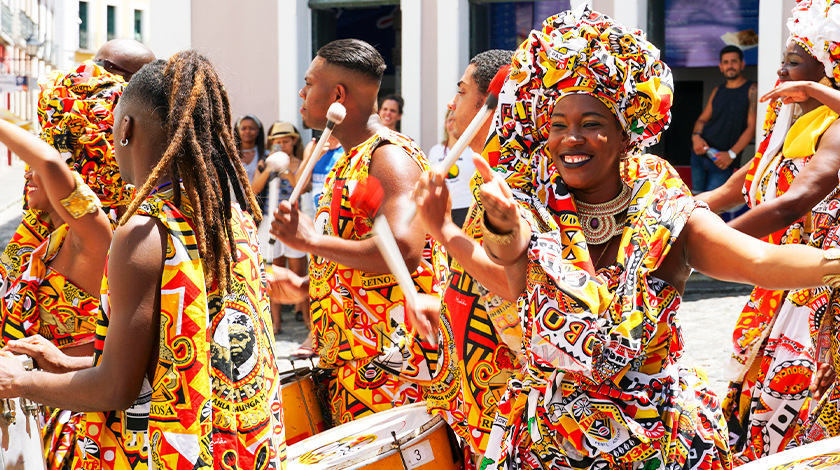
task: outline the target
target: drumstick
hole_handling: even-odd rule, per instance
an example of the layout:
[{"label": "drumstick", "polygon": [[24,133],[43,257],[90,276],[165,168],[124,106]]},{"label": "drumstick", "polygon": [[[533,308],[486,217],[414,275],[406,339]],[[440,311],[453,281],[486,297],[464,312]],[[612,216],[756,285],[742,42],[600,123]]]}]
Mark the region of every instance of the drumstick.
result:
[{"label": "drumstick", "polygon": [[[375,236],[374,240],[388,267],[396,279],[405,297],[406,302],[411,309],[415,311],[419,302],[417,292],[413,282],[386,218],[384,215],[378,215],[375,220],[372,230]],[[430,336],[429,341],[432,345],[436,345],[436,341]]]},{"label": "drumstick", "polygon": [[342,122],[346,115],[346,108],[338,102],[331,104],[327,112],[327,124],[323,132],[299,178],[289,199],[290,203],[294,204],[300,196],[309,179],[314,168],[315,163],[320,159],[320,155],[323,148],[330,136],[334,127]]},{"label": "drumstick", "polygon": [[[433,166],[432,171],[437,174],[447,174],[452,167],[486,121],[493,114],[498,103],[498,96],[510,70],[510,65],[506,65],[500,68],[488,86],[488,95],[485,104],[475,116],[467,128],[460,137],[442,162]],[[410,224],[416,214],[417,209],[416,205],[411,207],[405,214],[404,221],[406,225]]]},{"label": "drumstick", "polygon": [[[276,176],[270,180],[268,188],[268,215],[272,217],[277,208],[279,203],[279,195],[280,177]],[[273,260],[274,246],[276,242],[276,238],[271,234],[268,245],[268,251],[264,259],[267,274],[273,272]]]},{"label": "drumstick", "polygon": [[[396,279],[405,297],[405,301],[412,310],[417,311],[418,295],[413,281],[385,216],[383,215],[376,216],[384,197],[384,191],[376,177],[369,176],[359,182],[350,197],[351,207],[363,213],[369,218],[375,218],[372,230],[374,240],[388,267]],[[431,335],[428,342],[434,346],[438,345],[435,338]]]}]

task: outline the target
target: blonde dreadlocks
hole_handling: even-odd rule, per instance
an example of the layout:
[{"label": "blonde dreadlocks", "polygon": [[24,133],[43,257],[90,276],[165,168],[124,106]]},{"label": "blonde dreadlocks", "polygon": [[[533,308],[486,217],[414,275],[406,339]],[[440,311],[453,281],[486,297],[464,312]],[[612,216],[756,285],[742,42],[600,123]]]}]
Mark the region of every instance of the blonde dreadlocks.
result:
[{"label": "blonde dreadlocks", "polygon": [[182,197],[180,181],[194,211],[194,221],[200,252],[205,262],[205,275],[216,281],[222,291],[228,287],[234,243],[231,225],[231,187],[239,206],[253,214],[258,224],[262,215],[239,156],[232,130],[229,100],[216,72],[207,58],[192,50],[173,55],[168,61],[158,60],[145,66],[133,76],[121,100],[142,102],[160,118],[169,143],[162,156],[120,220],[123,226],[154,189],[162,175],[168,173],[173,180],[174,203],[180,207]]}]

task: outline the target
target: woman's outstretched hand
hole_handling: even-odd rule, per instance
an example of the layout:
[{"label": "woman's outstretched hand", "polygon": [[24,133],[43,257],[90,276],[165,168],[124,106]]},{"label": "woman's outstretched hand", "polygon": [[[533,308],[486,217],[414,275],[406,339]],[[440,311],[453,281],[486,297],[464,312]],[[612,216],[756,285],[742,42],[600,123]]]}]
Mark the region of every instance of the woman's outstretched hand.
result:
[{"label": "woman's outstretched hand", "polygon": [[781,99],[784,104],[788,104],[796,102],[801,102],[805,101],[811,97],[810,92],[811,87],[816,86],[824,86],[815,82],[809,81],[791,81],[781,83],[771,91],[761,97],[759,101],[763,103],[768,101]]}]

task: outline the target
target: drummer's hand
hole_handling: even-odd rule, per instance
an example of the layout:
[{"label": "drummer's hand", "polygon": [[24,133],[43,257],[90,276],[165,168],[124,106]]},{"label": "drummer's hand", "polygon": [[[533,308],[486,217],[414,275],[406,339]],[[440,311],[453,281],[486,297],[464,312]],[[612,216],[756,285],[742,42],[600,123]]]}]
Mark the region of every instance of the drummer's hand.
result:
[{"label": "drummer's hand", "polygon": [[451,200],[444,176],[439,174],[429,171],[422,174],[415,187],[413,198],[417,206],[417,213],[428,233],[438,240],[443,238],[441,228],[451,221]]},{"label": "drummer's hand", "polygon": [[67,366],[68,361],[68,357],[51,342],[40,335],[36,335],[16,340],[10,340],[2,350],[18,354],[23,354],[27,355],[33,359],[39,369],[52,373],[64,373],[70,370]]},{"label": "drummer's hand", "polygon": [[810,81],[791,81],[781,83],[775,88],[761,97],[759,101],[763,103],[767,101],[781,99],[784,104],[788,104],[796,102],[803,102],[810,98],[811,87],[818,86],[823,86],[818,83]]},{"label": "drummer's hand", "polygon": [[299,210],[299,206],[297,202],[293,205],[288,201],[281,201],[273,215],[274,219],[271,223],[270,233],[287,246],[293,249],[307,253],[311,252],[309,243],[317,237],[313,222],[311,218]]},{"label": "drummer's hand", "polygon": [[509,187],[502,177],[492,170],[488,163],[480,155],[474,154],[473,159],[476,168],[485,182],[481,186],[481,202],[491,229],[499,234],[509,233],[520,226],[520,217],[517,203]]},{"label": "drummer's hand", "polygon": [[819,365],[811,383],[810,390],[815,401],[819,401],[832,384],[835,382],[836,377],[836,373],[830,363],[829,364],[824,363]]},{"label": "drummer's hand", "polygon": [[289,269],[282,267],[274,266],[271,273],[266,273],[268,284],[270,297],[275,303],[290,304],[295,304],[307,299],[309,295],[309,279],[307,275],[303,277],[299,276]]},{"label": "drummer's hand", "polygon": [[19,359],[15,358],[13,354],[7,351],[0,351],[0,398],[15,398],[20,395],[17,393],[15,385],[18,377],[26,371]]},{"label": "drummer's hand", "polygon": [[419,335],[428,342],[436,344],[438,336],[441,301],[440,297],[419,293],[416,306],[418,311],[412,310],[407,302],[406,305],[406,317],[410,325],[414,327]]}]

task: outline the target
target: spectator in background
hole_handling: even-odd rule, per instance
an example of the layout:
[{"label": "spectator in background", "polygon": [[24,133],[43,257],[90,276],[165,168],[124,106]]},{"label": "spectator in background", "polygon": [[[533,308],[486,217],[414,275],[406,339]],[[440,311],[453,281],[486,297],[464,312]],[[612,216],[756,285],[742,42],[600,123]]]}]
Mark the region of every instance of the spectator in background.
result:
[{"label": "spectator in background", "polygon": [[692,189],[695,194],[712,190],[724,184],[733,172],[733,163],[754,137],[756,121],[757,85],[741,75],[745,65],[741,49],[735,46],[726,46],[720,52],[720,70],[727,81],[713,90],[703,111],[695,123],[693,131],[691,163],[692,173]]},{"label": "spectator in background", "polygon": [[[320,201],[320,197],[323,192],[325,182],[327,177],[338,159],[343,155],[344,151],[337,139],[333,136],[330,137],[323,147],[321,155],[313,168],[311,179],[311,193],[313,198],[315,211],[317,211]],[[313,138],[304,151],[304,162],[308,161],[317,143],[317,139]]]},{"label": "spectator in background", "polygon": [[[472,161],[470,149],[466,149],[448,173],[446,179],[446,184],[452,199],[451,216],[453,221],[457,226],[462,228],[472,202],[472,195],[470,189],[470,181],[475,169]],[[428,156],[430,164],[434,165],[442,162],[446,157],[458,139],[455,132],[455,120],[452,109],[447,109],[445,116],[444,137],[443,141],[430,149]]]},{"label": "spectator in background", "polygon": [[382,125],[394,131],[400,131],[400,123],[403,112],[404,102],[403,98],[397,94],[392,94],[383,98],[380,102],[378,112]]},{"label": "spectator in background", "polygon": [[263,127],[259,119],[252,115],[246,115],[241,117],[235,122],[234,129],[235,136],[239,151],[240,157],[248,177],[249,181],[253,182],[260,161],[264,159],[266,155],[264,141],[265,143],[265,136]]},{"label": "spectator in background", "polygon": [[[269,126],[267,146],[271,153],[282,151],[290,157],[289,167],[278,174],[280,181],[278,202],[288,200],[296,183],[303,156],[303,148],[298,130],[291,123],[279,121]],[[288,262],[288,268],[300,276],[307,276],[307,259],[306,254],[286,246],[278,240],[274,242],[273,261],[274,266],[286,267]],[[281,304],[272,302],[272,315],[274,322],[274,334],[282,333],[281,320]],[[259,168],[252,185],[254,192],[261,191],[269,178],[269,171],[261,171]],[[303,321],[305,311],[308,315],[309,305],[308,299],[299,303],[295,307],[297,321]]]}]

